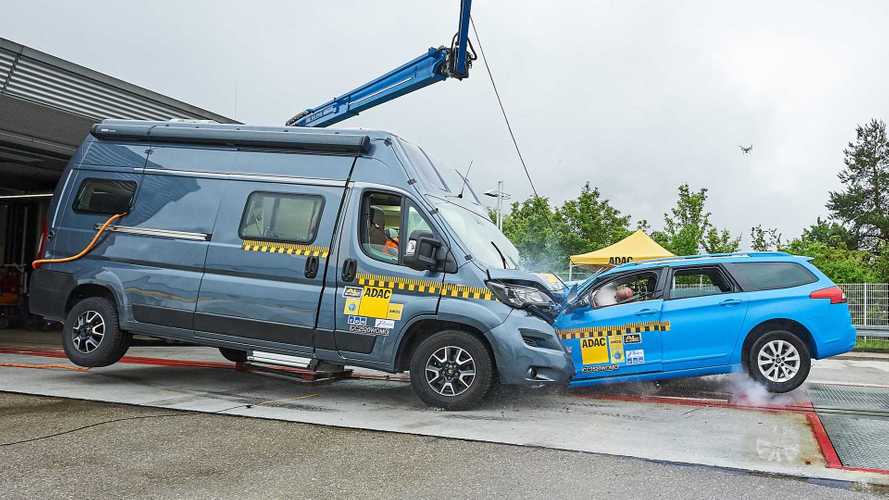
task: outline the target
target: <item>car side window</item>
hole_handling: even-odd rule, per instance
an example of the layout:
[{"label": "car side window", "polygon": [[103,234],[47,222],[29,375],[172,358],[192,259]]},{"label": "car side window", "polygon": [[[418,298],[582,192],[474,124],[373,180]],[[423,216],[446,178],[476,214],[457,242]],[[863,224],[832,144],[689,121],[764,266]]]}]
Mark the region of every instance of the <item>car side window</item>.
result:
[{"label": "car side window", "polygon": [[719,268],[715,267],[676,269],[673,273],[670,291],[670,299],[676,299],[689,298],[706,296],[732,292],[733,288],[731,284]]},{"label": "car side window", "polygon": [[314,241],[320,220],[323,207],[323,198],[316,195],[308,195],[262,192],[252,192],[248,198],[239,229],[240,239],[307,244]]},{"label": "car side window", "polygon": [[642,272],[623,276],[607,281],[592,291],[589,300],[591,306],[595,308],[607,307],[613,305],[651,300],[657,288],[657,274],[653,272]]}]

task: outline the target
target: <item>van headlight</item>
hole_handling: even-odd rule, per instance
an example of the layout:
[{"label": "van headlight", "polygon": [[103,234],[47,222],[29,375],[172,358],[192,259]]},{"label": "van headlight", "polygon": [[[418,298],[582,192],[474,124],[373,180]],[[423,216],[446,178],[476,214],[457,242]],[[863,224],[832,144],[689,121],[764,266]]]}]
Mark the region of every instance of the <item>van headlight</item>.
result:
[{"label": "van headlight", "polygon": [[540,308],[549,308],[555,305],[551,297],[538,288],[530,286],[526,286],[508,282],[494,281],[487,281],[486,283],[498,300],[512,307],[519,309],[523,309],[532,306]]}]

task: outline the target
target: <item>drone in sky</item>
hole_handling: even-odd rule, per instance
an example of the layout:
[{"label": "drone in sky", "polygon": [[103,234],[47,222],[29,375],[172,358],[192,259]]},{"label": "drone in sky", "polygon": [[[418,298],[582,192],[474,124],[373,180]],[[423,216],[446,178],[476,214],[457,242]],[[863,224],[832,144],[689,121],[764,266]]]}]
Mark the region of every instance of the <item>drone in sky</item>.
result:
[{"label": "drone in sky", "polygon": [[751,145],[744,147],[746,146],[738,146],[743,154],[745,155],[749,155],[753,149],[753,145],[751,143]]}]

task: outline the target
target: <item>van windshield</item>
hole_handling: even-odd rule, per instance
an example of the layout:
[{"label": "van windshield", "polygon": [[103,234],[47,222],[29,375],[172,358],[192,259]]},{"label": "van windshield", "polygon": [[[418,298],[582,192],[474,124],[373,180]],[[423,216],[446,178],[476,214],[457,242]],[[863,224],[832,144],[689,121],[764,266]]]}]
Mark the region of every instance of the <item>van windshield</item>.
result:
[{"label": "van windshield", "polygon": [[487,218],[459,205],[433,197],[429,197],[448,224],[466,246],[476,264],[486,269],[490,268],[505,269],[518,269],[520,260],[519,252],[506,236]]}]

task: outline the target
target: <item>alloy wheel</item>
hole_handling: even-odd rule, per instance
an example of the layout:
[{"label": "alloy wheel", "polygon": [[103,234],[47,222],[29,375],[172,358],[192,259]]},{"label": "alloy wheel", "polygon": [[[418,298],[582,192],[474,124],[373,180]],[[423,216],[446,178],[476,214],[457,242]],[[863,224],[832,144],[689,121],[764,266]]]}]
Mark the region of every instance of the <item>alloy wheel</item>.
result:
[{"label": "alloy wheel", "polygon": [[106,329],[105,321],[101,314],[93,310],[86,310],[78,316],[72,329],[72,339],[75,349],[82,353],[90,353],[96,350],[102,342]]},{"label": "alloy wheel", "polygon": [[794,378],[799,371],[801,366],[801,358],[799,352],[793,344],[785,340],[778,339],[767,342],[760,350],[757,357],[758,367],[763,376],[771,382],[782,383]]},{"label": "alloy wheel", "polygon": [[446,346],[438,349],[428,358],[425,368],[426,381],[435,392],[443,396],[458,396],[468,390],[474,381],[476,376],[475,360],[465,349],[455,346]]}]

